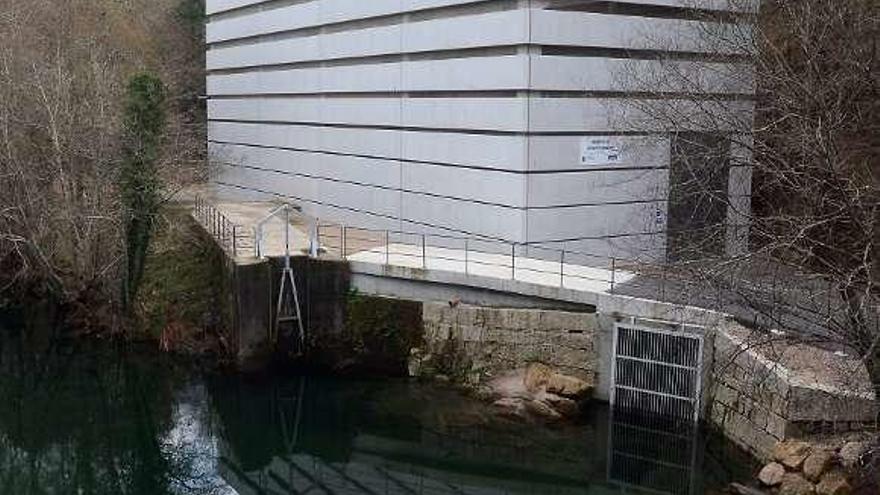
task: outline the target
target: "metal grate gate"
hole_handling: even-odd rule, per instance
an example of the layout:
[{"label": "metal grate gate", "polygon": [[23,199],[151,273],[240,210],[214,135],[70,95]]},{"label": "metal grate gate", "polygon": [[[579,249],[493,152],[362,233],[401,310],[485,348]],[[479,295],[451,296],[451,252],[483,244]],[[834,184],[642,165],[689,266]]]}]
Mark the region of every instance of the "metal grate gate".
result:
[{"label": "metal grate gate", "polygon": [[611,402],[615,411],[626,411],[660,417],[675,422],[695,422],[699,420],[701,393],[701,381],[703,336],[621,324],[615,325],[612,377]]}]

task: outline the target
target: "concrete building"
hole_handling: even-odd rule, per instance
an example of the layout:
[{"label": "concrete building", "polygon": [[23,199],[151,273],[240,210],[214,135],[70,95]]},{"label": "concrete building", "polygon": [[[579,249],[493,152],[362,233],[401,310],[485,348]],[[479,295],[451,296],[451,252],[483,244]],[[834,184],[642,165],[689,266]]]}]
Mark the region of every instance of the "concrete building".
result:
[{"label": "concrete building", "polygon": [[[569,1],[555,0],[207,0],[209,148],[216,167],[215,183],[226,198],[257,199],[278,196],[293,200],[314,216],[355,226],[461,236],[479,236],[616,257],[661,259],[674,257],[682,236],[666,235],[671,229],[716,222],[727,225],[725,237],[712,248],[720,252],[743,250],[746,229],[741,213],[748,210],[750,183],[748,167],[725,167],[712,182],[732,201],[708,209],[692,199],[676,199],[669,191],[677,176],[676,131],[737,131],[736,125],[719,130],[717,123],[687,124],[675,129],[648,118],[642,104],[660,92],[667,103],[683,92],[733,96],[752,93],[747,68],[731,56],[719,62],[698,35],[707,26],[683,8],[690,0]],[[641,86],[646,79],[625,74],[649,75],[669,62],[694,78],[697,88]],[[728,0],[698,0],[704,12],[728,9]],[[745,152],[726,140],[720,142],[726,156],[742,156]],[[750,103],[738,102],[748,121]]]}]

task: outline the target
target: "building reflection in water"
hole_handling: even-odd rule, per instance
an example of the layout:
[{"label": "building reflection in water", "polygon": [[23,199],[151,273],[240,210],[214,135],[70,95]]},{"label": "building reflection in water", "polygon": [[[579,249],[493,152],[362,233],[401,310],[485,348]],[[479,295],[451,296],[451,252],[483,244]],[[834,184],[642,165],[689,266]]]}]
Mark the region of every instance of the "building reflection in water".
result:
[{"label": "building reflection in water", "polygon": [[408,386],[370,391],[370,386],[334,389],[334,381],[294,378],[282,386],[263,387],[241,384],[246,390],[221,389],[211,394],[224,431],[220,446],[222,475],[241,495],[271,493],[348,494],[524,494],[663,493],[675,495],[703,493],[705,478],[700,472],[700,438],[692,423],[677,423],[599,408],[584,426],[548,428],[537,426],[498,427],[496,418],[481,418],[481,408],[464,409],[450,395],[421,396],[426,387]]}]

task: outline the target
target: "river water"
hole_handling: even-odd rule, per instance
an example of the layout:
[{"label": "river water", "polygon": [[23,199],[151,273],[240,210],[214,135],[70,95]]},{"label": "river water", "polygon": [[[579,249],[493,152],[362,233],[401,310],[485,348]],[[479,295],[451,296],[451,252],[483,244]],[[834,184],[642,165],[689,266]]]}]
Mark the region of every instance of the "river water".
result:
[{"label": "river water", "polygon": [[751,466],[730,444],[698,434],[670,434],[616,420],[606,407],[596,404],[577,425],[548,426],[501,418],[495,410],[452,389],[400,380],[361,380],[279,373],[259,378],[205,371],[153,351],[153,347],[56,338],[43,326],[0,316],[0,494],[369,494],[498,494],[709,493],[749,476]]}]

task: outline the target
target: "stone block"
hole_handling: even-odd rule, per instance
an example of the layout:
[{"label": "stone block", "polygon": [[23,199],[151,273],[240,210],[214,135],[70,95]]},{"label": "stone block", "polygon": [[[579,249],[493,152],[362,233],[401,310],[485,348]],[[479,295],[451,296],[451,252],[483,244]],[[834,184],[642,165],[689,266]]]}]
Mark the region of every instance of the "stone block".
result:
[{"label": "stone block", "polygon": [[779,489],[779,495],[809,495],[815,493],[815,486],[797,473],[787,473],[783,478],[782,482]]},{"label": "stone block", "polygon": [[776,462],[771,462],[763,467],[758,476],[758,480],[765,486],[770,487],[774,487],[781,484],[786,473],[785,467]]},{"label": "stone block", "polygon": [[808,456],[811,454],[812,448],[810,444],[802,441],[788,440],[777,444],[773,451],[773,459],[783,464],[786,468],[794,470],[799,470]]},{"label": "stone block", "polygon": [[804,476],[810,481],[815,483],[820,481],[825,473],[829,470],[833,463],[834,457],[833,453],[827,450],[816,450],[808,456],[804,462],[803,469]]},{"label": "stone block", "polygon": [[852,492],[852,488],[844,474],[839,471],[833,471],[825,474],[817,486],[815,491],[820,495],[850,495]]}]

